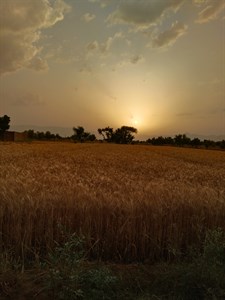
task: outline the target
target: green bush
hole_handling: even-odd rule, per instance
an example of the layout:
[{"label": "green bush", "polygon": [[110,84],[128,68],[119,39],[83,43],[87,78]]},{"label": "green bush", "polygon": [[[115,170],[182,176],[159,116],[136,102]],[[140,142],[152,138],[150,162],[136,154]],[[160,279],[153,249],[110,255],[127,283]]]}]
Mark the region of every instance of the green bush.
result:
[{"label": "green bush", "polygon": [[85,264],[84,247],[84,238],[76,235],[71,235],[68,240],[62,245],[58,245],[50,255],[45,265],[45,270],[47,267],[47,275],[46,277],[47,283],[46,287],[49,293],[49,296],[53,299],[67,300],[80,299],[113,299],[113,292],[117,278],[106,268],[99,267],[94,269],[86,268]]},{"label": "green bush", "polygon": [[208,299],[225,299],[225,233],[220,229],[207,231],[203,244],[202,251],[195,250],[191,252],[193,257],[189,256],[187,261],[162,266],[159,266],[155,274],[155,279],[149,288],[153,292],[162,297],[161,299],[199,300]]}]

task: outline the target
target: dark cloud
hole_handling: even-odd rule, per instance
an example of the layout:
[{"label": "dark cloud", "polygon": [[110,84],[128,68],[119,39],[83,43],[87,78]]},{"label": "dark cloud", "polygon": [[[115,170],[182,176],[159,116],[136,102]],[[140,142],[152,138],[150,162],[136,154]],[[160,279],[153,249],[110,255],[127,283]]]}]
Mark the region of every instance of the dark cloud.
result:
[{"label": "dark cloud", "polygon": [[134,64],[138,64],[136,63],[143,61],[143,56],[141,55],[135,55],[131,57],[130,58],[130,63]]},{"label": "dark cloud", "polygon": [[32,69],[36,71],[44,71],[48,70],[48,66],[47,61],[43,59],[40,57],[35,56],[33,59],[31,59],[27,65],[27,67]]},{"label": "dark cloud", "polygon": [[174,22],[169,29],[161,33],[157,36],[153,38],[152,43],[153,47],[159,48],[163,47],[167,47],[173,45],[176,41],[176,40],[187,32],[187,25],[183,24],[179,22]]},{"label": "dark cloud", "polygon": [[93,41],[87,44],[86,48],[88,52],[91,52],[95,50],[99,49],[99,45],[97,41],[95,41],[97,40]]},{"label": "dark cloud", "polygon": [[99,5],[103,8],[110,4],[111,2],[112,4],[114,0],[88,0],[88,2],[93,3],[101,4]]},{"label": "dark cloud", "polygon": [[225,6],[225,1],[223,0],[210,0],[212,1],[203,2],[208,5],[203,9],[202,9],[198,15],[198,19],[195,21],[198,23],[206,23],[212,20],[217,19],[222,11],[224,10]]},{"label": "dark cloud", "polygon": [[129,53],[125,53],[121,56],[123,56],[123,59],[116,64],[113,70],[114,71],[116,71],[116,69],[121,68],[128,65],[136,65],[145,61],[144,57],[140,54],[138,54],[130,55]]},{"label": "dark cloud", "polygon": [[96,18],[96,15],[89,13],[87,13],[82,16],[82,20],[83,20],[88,23],[92,21]]},{"label": "dark cloud", "polygon": [[169,0],[165,1],[153,0],[142,0],[136,1],[130,0],[132,1],[124,1],[119,5],[117,10],[112,13],[108,18],[108,22],[115,23],[113,24],[119,23],[123,23],[132,24],[138,26],[144,26],[148,27],[154,24],[160,20],[164,16],[167,11],[171,10],[176,11],[181,5],[185,1],[181,0]]},{"label": "dark cloud", "polygon": [[98,41],[93,41],[88,44],[87,43],[86,50],[88,51],[88,55],[89,54],[93,53],[93,51],[98,50],[103,55],[104,55],[108,54],[114,42],[119,39],[123,38],[123,34],[121,32],[117,32],[112,36],[108,37],[105,42],[101,43],[98,43]]},{"label": "dark cloud", "polygon": [[0,59],[0,75],[10,72],[16,71],[24,67],[34,68],[36,70],[41,70],[47,67],[47,63],[39,57],[35,58],[41,51],[37,44],[41,37],[41,30],[52,26],[59,21],[63,20],[65,13],[69,10],[69,6],[62,0],[53,1],[43,0],[34,1],[32,0],[22,0],[18,1],[1,1],[0,6],[0,12],[1,16],[0,21],[0,26],[1,30],[0,35],[0,50],[1,54]]},{"label": "dark cloud", "polygon": [[100,45],[100,50],[102,54],[106,54],[110,49],[114,42],[119,39],[123,38],[123,34],[121,32],[116,32],[113,36],[109,37],[108,37],[106,41]]}]

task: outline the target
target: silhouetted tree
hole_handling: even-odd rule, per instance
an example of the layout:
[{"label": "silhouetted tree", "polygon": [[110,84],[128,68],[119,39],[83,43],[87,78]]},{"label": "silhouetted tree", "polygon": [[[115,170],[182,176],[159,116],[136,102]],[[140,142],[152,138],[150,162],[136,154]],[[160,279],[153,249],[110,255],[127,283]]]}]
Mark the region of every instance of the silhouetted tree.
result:
[{"label": "silhouetted tree", "polygon": [[45,138],[45,134],[46,133],[37,131],[36,136],[38,140],[44,140]]},{"label": "silhouetted tree", "polygon": [[10,117],[6,115],[2,116],[4,117],[0,117],[0,134],[2,134],[11,127],[10,126],[9,124],[10,122]]},{"label": "silhouetted tree", "polygon": [[211,140],[204,139],[203,143],[206,148],[208,149],[210,147],[214,147],[215,146],[215,142]]},{"label": "silhouetted tree", "polygon": [[220,148],[225,149],[225,140],[223,140],[219,142],[219,144]]},{"label": "silhouetted tree", "polygon": [[25,131],[25,134],[26,132],[28,138],[34,140],[58,140],[63,138],[58,134],[59,133],[55,134],[51,133],[50,131],[42,132],[36,131],[38,132],[34,132],[34,130],[30,130],[32,129]]},{"label": "silhouetted tree", "polygon": [[113,140],[113,135],[114,133],[113,128],[112,128],[108,126],[108,127],[103,128],[99,128],[98,131],[99,134],[102,135],[103,139],[104,140],[108,142],[112,142]]},{"label": "silhouetted tree", "polygon": [[195,138],[191,140],[190,143],[193,147],[197,147],[201,145],[201,142],[199,138]]},{"label": "silhouetted tree", "polygon": [[160,145],[164,145],[165,143],[165,141],[163,137],[161,136],[160,136],[155,140],[155,144]]},{"label": "silhouetted tree", "polygon": [[90,141],[95,141],[96,140],[96,136],[93,134],[89,134],[88,139]]},{"label": "silhouetted tree", "polygon": [[77,126],[79,127],[73,127],[74,135],[72,137],[73,139],[79,141],[79,142],[83,142],[84,140],[84,134],[85,132],[83,127],[81,126]]},{"label": "silhouetted tree", "polygon": [[89,132],[85,132],[84,128],[81,126],[77,126],[79,127],[75,127],[73,128],[74,132],[74,135],[72,135],[72,139],[75,139],[73,140],[81,142],[90,141],[94,141],[96,138],[94,134],[90,134]]},{"label": "silhouetted tree", "polygon": [[36,134],[35,134],[34,130],[30,130],[32,129],[25,131],[25,133],[26,133],[28,138],[31,139],[35,139],[36,138]]},{"label": "silhouetted tree", "polygon": [[108,126],[108,127],[98,129],[98,133],[103,136],[104,141],[111,142],[113,142],[123,144],[127,144],[132,142],[134,138],[134,133],[137,133],[137,129],[133,127],[127,126],[121,126],[123,127],[116,129],[114,132],[113,128],[112,128]]},{"label": "silhouetted tree", "polygon": [[165,138],[161,136],[157,137],[158,138],[153,137],[152,139],[148,139],[146,142],[151,144],[154,145],[173,145],[174,143],[174,142],[173,138],[169,137],[165,137]]},{"label": "silhouetted tree", "polygon": [[225,149],[225,140],[215,142],[215,141],[210,140],[206,140],[202,141],[198,138],[194,138],[192,139],[188,138],[185,134],[178,134],[173,138],[169,137],[165,137],[165,138],[161,136],[157,137],[150,138],[146,140],[146,143],[154,145],[171,145],[184,146],[189,145],[187,146],[198,147],[204,145],[207,149],[209,148],[213,148],[217,147],[223,149]]},{"label": "silhouetted tree", "polygon": [[46,131],[45,134],[45,139],[50,140],[55,138],[55,135],[50,132],[51,131]]},{"label": "silhouetted tree", "polygon": [[113,133],[112,138],[113,141],[120,144],[127,144],[132,142],[134,138],[134,134],[137,133],[137,129],[133,127],[127,126],[121,126],[123,127],[119,128]]},{"label": "silhouetted tree", "polygon": [[165,145],[173,145],[174,143],[174,139],[171,137],[165,137],[164,140]]},{"label": "silhouetted tree", "polygon": [[189,138],[184,134],[178,134],[180,135],[176,135],[174,139],[175,144],[179,146],[189,145],[190,143],[190,138]]}]

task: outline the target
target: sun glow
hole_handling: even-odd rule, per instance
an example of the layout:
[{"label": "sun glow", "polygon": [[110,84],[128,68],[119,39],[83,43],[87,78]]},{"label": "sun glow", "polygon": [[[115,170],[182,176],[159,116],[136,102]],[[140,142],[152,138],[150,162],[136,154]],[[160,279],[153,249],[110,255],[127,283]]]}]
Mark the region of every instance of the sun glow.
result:
[{"label": "sun glow", "polygon": [[138,129],[142,128],[143,130],[143,125],[144,127],[146,117],[144,112],[141,112],[140,109],[138,109],[136,108],[134,113],[131,113],[129,117],[128,123],[132,126]]},{"label": "sun glow", "polygon": [[135,116],[131,115],[130,118],[130,122],[132,126],[137,127],[139,124],[140,126],[140,118],[138,118]]}]

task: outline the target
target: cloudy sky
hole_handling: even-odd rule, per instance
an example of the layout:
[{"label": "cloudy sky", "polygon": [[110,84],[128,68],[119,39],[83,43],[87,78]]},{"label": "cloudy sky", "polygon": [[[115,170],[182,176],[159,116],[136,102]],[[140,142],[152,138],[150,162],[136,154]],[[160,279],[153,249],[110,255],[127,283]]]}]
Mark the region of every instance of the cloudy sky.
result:
[{"label": "cloudy sky", "polygon": [[43,126],[47,129],[54,126],[70,128],[81,125],[93,133],[100,127],[110,126],[116,128],[127,124],[138,128],[140,138],[158,135],[171,135],[179,133],[190,133],[208,135],[225,135],[225,0],[0,0],[0,115],[8,114],[11,118],[11,125],[15,128],[20,125],[33,126]]}]

